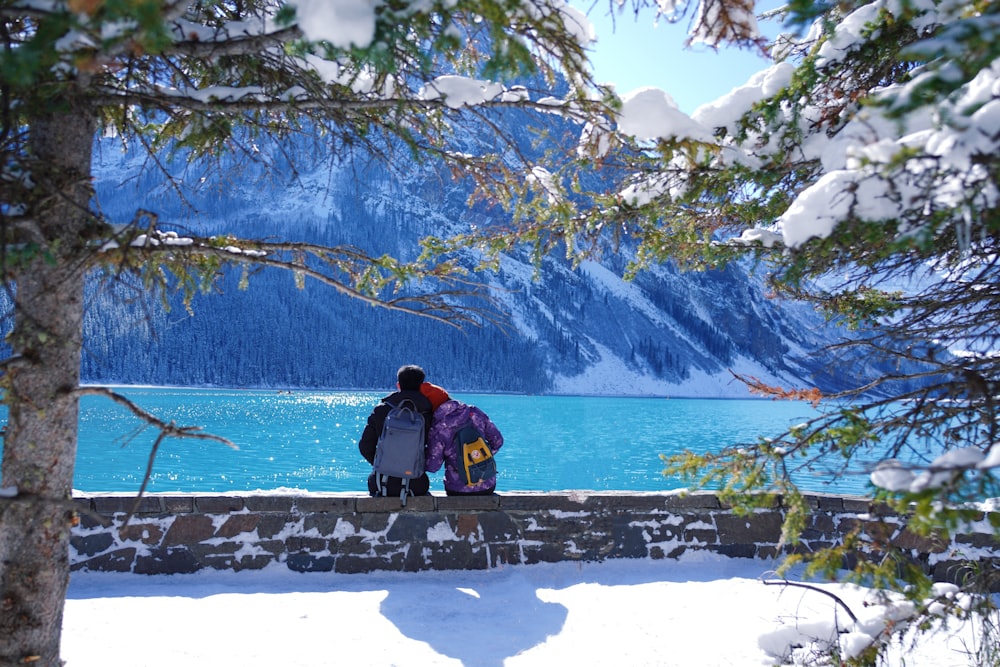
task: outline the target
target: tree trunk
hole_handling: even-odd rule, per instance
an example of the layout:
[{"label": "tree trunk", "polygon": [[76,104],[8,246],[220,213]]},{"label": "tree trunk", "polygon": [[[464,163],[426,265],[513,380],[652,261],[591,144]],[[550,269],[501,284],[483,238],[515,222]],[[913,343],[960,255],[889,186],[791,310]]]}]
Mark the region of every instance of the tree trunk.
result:
[{"label": "tree trunk", "polygon": [[3,380],[10,415],[4,439],[1,485],[14,498],[0,498],[0,665],[62,665],[59,655],[64,600],[69,578],[68,546],[73,513],[70,501],[75,463],[78,423],[78,395],[82,343],[83,293],[88,253],[85,230],[89,222],[91,156],[96,124],[94,115],[80,97],[47,101],[46,110],[30,119],[29,154],[26,159],[34,189],[28,212],[37,226],[17,247],[27,256],[21,259],[8,251],[6,261],[15,291],[15,321],[10,339],[13,355]]}]

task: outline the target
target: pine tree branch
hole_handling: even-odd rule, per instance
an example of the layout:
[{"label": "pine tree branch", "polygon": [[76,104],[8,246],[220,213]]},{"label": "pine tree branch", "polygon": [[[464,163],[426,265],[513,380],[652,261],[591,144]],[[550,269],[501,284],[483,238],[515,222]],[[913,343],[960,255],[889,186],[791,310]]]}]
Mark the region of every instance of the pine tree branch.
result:
[{"label": "pine tree branch", "polygon": [[[303,31],[296,25],[271,32],[232,34],[223,27],[216,28],[217,39],[205,40],[204,38],[179,40],[163,50],[159,55],[170,57],[182,56],[203,59],[211,59],[226,56],[259,56],[262,51],[270,47],[279,47],[303,37]],[[183,27],[175,23],[175,33],[183,35]]]},{"label": "pine tree branch", "polygon": [[[466,279],[458,267],[448,263],[429,266],[401,264],[390,258],[374,258],[359,249],[348,246],[334,247],[302,242],[264,242],[218,237],[198,237],[161,234],[155,230],[155,216],[149,216],[154,220],[146,230],[131,229],[117,241],[108,243],[91,257],[94,263],[124,267],[155,264],[158,257],[188,268],[193,275],[206,270],[213,279],[219,265],[237,265],[277,268],[293,273],[299,281],[310,278],[344,295],[381,308],[423,316],[459,328],[465,325],[480,326],[485,322],[502,325],[505,319],[497,310],[498,304],[484,289],[482,284]],[[406,282],[432,280],[444,283],[447,287],[423,294],[415,293],[385,296],[384,291],[390,288],[395,294]],[[469,298],[486,303],[485,307],[450,302]],[[213,260],[208,266],[198,267],[197,263],[206,259]],[[314,260],[317,265],[307,263],[307,258]]]}]

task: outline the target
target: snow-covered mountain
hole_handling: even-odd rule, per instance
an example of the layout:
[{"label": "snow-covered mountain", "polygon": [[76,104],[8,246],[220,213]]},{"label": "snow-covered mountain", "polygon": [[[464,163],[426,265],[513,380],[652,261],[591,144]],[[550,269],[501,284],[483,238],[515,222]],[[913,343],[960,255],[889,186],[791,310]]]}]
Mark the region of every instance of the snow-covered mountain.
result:
[{"label": "snow-covered mountain", "polygon": [[[538,272],[525,255],[505,255],[497,272],[478,276],[493,285],[509,316],[506,327],[487,326],[460,330],[422,318],[384,311],[343,297],[316,283],[300,291],[287,273],[266,270],[251,278],[249,291],[237,289],[238,275],[226,275],[219,282],[221,293],[196,297],[191,316],[179,303],[166,313],[155,299],[135,300],[135,292],[125,283],[94,285],[85,328],[84,381],[107,383],[271,387],[390,388],[399,364],[423,364],[431,380],[454,390],[584,394],[746,396],[746,389],[731,376],[730,369],[776,384],[834,388],[838,382],[816,350],[841,335],[805,306],[768,300],[761,279],[736,266],[703,273],[682,273],[665,264],[627,283],[619,277],[626,259],[613,253],[575,268],[559,257],[548,257]],[[251,238],[280,238],[356,245],[374,254],[414,255],[419,237],[491,223],[496,212],[468,207],[465,187],[420,166],[403,179],[360,160],[334,165],[321,157],[271,164],[268,171],[255,164],[224,166],[225,185],[188,191],[183,205],[161,175],[142,169],[135,159],[103,143],[97,185],[100,208],[114,220],[130,221],[138,206],[158,212],[161,225],[202,233],[226,231]],[[170,170],[190,183],[210,176],[178,165]]]}]

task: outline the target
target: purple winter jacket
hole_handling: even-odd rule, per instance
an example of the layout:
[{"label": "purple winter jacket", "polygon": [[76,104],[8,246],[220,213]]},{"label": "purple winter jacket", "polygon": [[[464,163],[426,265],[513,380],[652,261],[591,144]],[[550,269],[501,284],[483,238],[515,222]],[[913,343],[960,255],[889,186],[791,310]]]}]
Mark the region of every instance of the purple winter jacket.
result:
[{"label": "purple winter jacket", "polygon": [[496,479],[468,486],[462,482],[457,468],[458,462],[458,454],[454,439],[456,432],[470,420],[484,436],[494,456],[503,445],[503,437],[499,430],[482,410],[453,399],[442,403],[434,413],[427,446],[426,471],[436,472],[445,464],[444,486],[447,491],[462,493],[487,492],[495,488]]}]

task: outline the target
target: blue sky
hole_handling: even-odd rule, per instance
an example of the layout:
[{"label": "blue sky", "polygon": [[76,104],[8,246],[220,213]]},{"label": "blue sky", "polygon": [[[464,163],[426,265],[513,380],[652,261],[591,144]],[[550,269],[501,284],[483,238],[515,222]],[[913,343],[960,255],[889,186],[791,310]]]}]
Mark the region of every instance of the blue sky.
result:
[{"label": "blue sky", "polygon": [[[753,74],[767,67],[769,63],[755,51],[733,48],[714,50],[703,45],[687,48],[683,47],[695,2],[679,22],[670,24],[663,18],[655,25],[653,12],[648,10],[636,18],[628,7],[612,23],[607,0],[598,0],[592,7],[589,0],[576,0],[573,4],[587,13],[597,32],[598,42],[590,55],[599,82],[614,82],[619,96],[641,86],[654,86],[662,89],[671,95],[682,111],[690,113],[701,104],[712,101],[744,82]],[[766,34],[773,34],[777,31],[773,26],[761,25]],[[777,2],[757,2],[761,6],[774,6]]]}]

